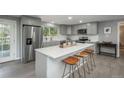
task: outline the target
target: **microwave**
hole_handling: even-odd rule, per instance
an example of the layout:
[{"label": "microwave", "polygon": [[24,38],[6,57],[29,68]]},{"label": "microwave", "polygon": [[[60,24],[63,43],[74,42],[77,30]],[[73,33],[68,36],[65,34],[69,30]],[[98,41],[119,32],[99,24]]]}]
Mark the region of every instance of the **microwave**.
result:
[{"label": "microwave", "polygon": [[78,34],[87,34],[87,29],[79,29],[78,32]]}]

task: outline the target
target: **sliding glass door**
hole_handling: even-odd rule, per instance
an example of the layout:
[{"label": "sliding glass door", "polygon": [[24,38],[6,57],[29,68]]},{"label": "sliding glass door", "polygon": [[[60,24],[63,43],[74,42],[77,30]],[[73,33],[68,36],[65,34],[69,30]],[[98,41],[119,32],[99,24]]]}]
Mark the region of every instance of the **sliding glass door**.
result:
[{"label": "sliding glass door", "polygon": [[0,64],[2,62],[9,61],[13,59],[15,55],[15,29],[16,31],[15,27],[16,29],[16,24],[10,23],[11,22],[2,21],[4,22],[0,22]]}]

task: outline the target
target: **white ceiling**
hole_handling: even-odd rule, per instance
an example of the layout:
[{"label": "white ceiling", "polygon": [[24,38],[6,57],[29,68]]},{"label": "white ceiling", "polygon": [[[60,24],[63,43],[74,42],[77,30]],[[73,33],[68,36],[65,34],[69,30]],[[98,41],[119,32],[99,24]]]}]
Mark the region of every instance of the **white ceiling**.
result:
[{"label": "white ceiling", "polygon": [[[65,24],[69,25],[74,24],[81,24],[79,22],[81,19],[82,23],[93,22],[107,21],[110,20],[120,20],[120,19],[124,20],[124,15],[29,15],[29,16],[41,18],[43,20],[41,21],[50,22],[54,21],[56,25],[57,24]],[[71,16],[73,18],[70,20],[67,18],[69,17]],[[16,17],[20,17],[22,15],[15,15]]]},{"label": "white ceiling", "polygon": [[[105,21],[110,20],[115,20],[124,19],[124,15],[33,15],[36,17],[40,17],[42,20],[43,21],[48,22],[52,22],[53,21],[57,24],[69,24],[67,25],[72,24],[79,24],[79,21],[82,20],[82,23],[93,22]],[[72,16],[71,17],[73,18],[70,20],[68,20],[68,17]]]}]

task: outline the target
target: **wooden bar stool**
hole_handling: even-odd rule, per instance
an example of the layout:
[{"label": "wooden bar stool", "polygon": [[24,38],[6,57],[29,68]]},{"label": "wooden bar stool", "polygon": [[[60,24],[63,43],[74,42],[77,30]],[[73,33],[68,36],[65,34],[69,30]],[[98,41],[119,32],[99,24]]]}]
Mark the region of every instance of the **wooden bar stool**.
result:
[{"label": "wooden bar stool", "polygon": [[84,50],[86,53],[89,53],[91,61],[91,67],[93,71],[93,66],[96,67],[96,65],[94,57],[94,50],[89,48]]},{"label": "wooden bar stool", "polygon": [[[69,57],[63,60],[63,61],[65,64],[64,71],[62,76],[63,78],[68,74],[69,74],[69,78],[71,75],[71,73],[74,79],[74,72],[76,68],[78,70],[79,78],[81,76],[80,73],[78,66],[77,62],[78,63],[80,61],[78,57],[72,56],[70,57]],[[69,71],[67,74],[66,71],[67,65],[71,66],[70,67]],[[75,67],[74,68],[74,66],[75,66]]]},{"label": "wooden bar stool", "polygon": [[[76,56],[82,58],[82,62],[83,66],[84,77],[86,77],[86,71],[89,75],[90,74],[90,70],[89,66],[87,62],[89,61],[87,60],[88,61],[84,60],[89,56],[89,54],[83,51],[81,52],[80,53],[75,55]],[[85,70],[85,69],[85,61],[88,69],[88,71]],[[81,61],[79,65],[80,67],[81,65]]]}]

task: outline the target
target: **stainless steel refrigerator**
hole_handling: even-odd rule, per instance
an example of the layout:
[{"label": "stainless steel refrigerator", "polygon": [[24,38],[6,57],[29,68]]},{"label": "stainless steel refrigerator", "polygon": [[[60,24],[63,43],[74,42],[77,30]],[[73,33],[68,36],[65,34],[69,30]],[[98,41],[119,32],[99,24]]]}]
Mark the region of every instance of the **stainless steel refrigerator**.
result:
[{"label": "stainless steel refrigerator", "polygon": [[41,31],[41,27],[39,26],[25,25],[23,25],[22,38],[22,61],[23,63],[27,63],[35,60],[35,49],[40,48],[41,48],[42,44],[43,36]]}]

